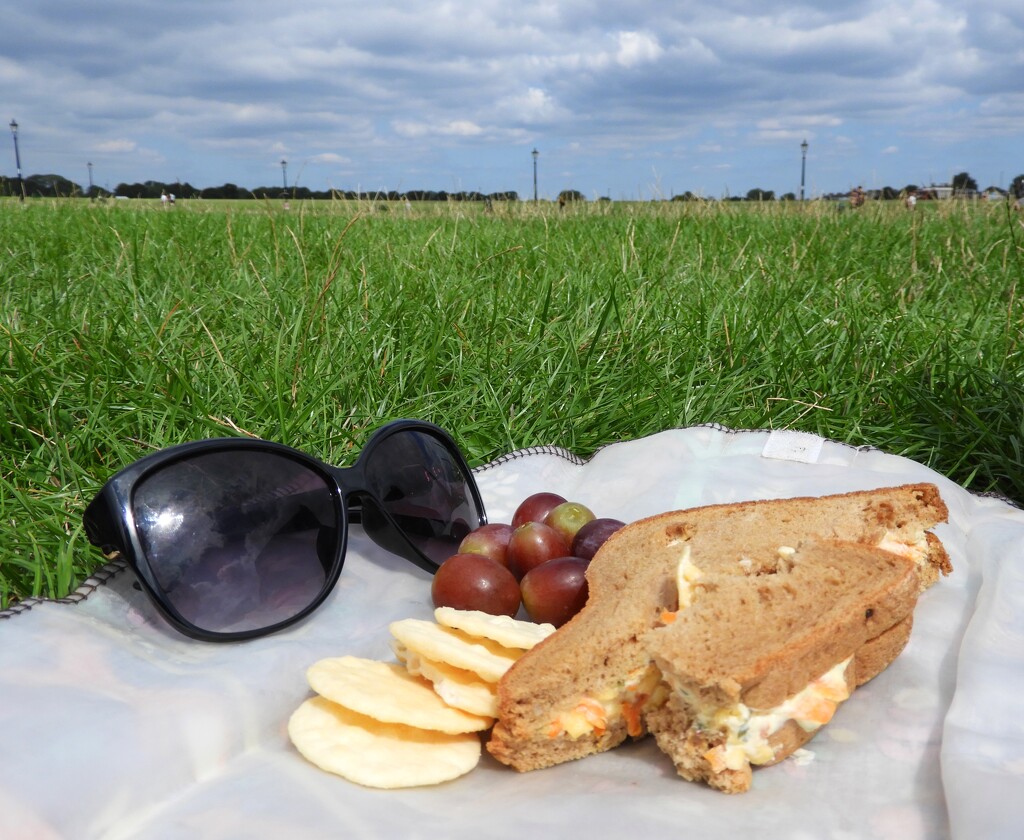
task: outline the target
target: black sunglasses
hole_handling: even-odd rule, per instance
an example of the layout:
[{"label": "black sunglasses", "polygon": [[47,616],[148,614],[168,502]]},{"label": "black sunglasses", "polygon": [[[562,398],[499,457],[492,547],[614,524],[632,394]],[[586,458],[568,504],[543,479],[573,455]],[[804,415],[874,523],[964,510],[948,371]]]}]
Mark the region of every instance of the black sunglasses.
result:
[{"label": "black sunglasses", "polygon": [[275,632],[304,618],[325,600],[340,575],[346,551],[348,522],[360,523],[373,542],[433,573],[468,533],[486,523],[485,509],[471,471],[454,441],[442,428],[422,421],[400,420],[382,426],[371,437],[351,468],[334,467],[287,446],[263,440],[240,438],[212,439],[178,445],[142,458],[114,475],[85,510],[84,523],[90,543],[126,559],[160,612],[181,633],[206,641],[244,640]]}]

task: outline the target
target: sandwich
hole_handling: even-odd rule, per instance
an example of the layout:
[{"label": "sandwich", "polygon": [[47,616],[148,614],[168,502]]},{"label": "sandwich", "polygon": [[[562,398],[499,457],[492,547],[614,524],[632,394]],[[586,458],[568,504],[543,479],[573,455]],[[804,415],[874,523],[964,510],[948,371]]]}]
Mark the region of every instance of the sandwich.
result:
[{"label": "sandwich", "polygon": [[[684,778],[704,781],[721,790],[738,792],[750,787],[751,765],[777,763],[806,742],[853,689],[886,668],[908,641],[917,595],[951,570],[950,559],[931,529],[948,517],[935,485],[916,484],[829,496],[755,501],[672,512],[637,521],[615,533],[596,554],[588,569],[589,599],[581,612],[515,663],[498,684],[498,717],[486,748],[497,760],[523,772],[609,750],[628,739],[652,733]],[[808,718],[804,706],[821,710]]]}]

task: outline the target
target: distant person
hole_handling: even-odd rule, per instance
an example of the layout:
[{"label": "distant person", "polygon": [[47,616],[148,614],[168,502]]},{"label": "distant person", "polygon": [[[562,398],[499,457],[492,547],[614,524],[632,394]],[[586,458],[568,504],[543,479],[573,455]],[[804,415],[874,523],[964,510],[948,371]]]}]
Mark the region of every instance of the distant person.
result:
[{"label": "distant person", "polygon": [[161,196],[161,201],[163,208],[167,208],[169,200],[169,197],[166,191],[162,191]]},{"label": "distant person", "polygon": [[173,193],[169,193],[168,196],[168,202],[172,207],[175,203],[175,196]]},{"label": "distant person", "polygon": [[850,201],[853,208],[857,208],[863,205],[865,201],[865,194],[861,186],[859,185],[851,191]]},{"label": "distant person", "polygon": [[917,196],[916,191],[911,190],[907,195],[905,201],[905,205],[908,209],[913,210],[916,206],[917,200]]}]

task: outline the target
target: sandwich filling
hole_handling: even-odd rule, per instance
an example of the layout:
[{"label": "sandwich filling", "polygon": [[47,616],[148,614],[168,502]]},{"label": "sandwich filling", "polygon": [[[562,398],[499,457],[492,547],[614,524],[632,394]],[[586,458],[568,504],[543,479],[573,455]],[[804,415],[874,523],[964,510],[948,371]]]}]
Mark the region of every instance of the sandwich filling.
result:
[{"label": "sandwich filling", "polygon": [[678,593],[678,609],[682,610],[690,606],[694,595],[694,584],[703,576],[703,572],[691,561],[691,545],[686,545],[678,565],[676,575],[676,585]]},{"label": "sandwich filling", "polygon": [[661,672],[651,663],[647,667],[634,670],[618,685],[593,696],[583,695],[571,707],[556,714],[547,725],[545,735],[551,739],[566,736],[574,740],[590,735],[600,738],[608,729],[616,727],[624,719],[627,734],[636,738],[645,733],[643,713],[649,706],[663,704],[667,692],[661,682]]},{"label": "sandwich filling", "polygon": [[895,533],[887,531],[877,545],[878,548],[914,561],[918,566],[922,566],[926,563],[929,549],[927,538],[923,537],[915,542],[898,539]]}]

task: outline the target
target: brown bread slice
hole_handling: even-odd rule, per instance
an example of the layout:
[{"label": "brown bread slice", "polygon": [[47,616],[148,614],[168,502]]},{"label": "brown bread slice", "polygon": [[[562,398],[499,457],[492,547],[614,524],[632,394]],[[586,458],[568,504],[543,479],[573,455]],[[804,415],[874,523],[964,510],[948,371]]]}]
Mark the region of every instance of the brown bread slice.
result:
[{"label": "brown bread slice", "polygon": [[[751,766],[776,763],[808,740],[855,688],[894,658],[905,642],[919,590],[915,566],[911,559],[857,543],[806,543],[778,559],[725,566],[713,563],[713,557],[694,551],[692,561],[701,571],[692,585],[692,602],[670,625],[649,632],[643,641],[669,688],[669,701],[647,715],[647,726],[685,779],[703,781],[726,792],[742,792],[750,787]],[[834,680],[797,699],[811,682],[835,669]],[[732,719],[733,735],[728,734],[727,720]]]},{"label": "brown bread slice", "polygon": [[590,595],[585,609],[517,662],[506,674],[498,686],[499,717],[486,748],[500,761],[522,771],[549,766],[613,748],[630,736],[638,737],[646,732],[646,712],[666,702],[660,675],[641,639],[651,630],[663,625],[663,613],[677,610],[676,570],[685,547],[715,559],[714,564],[735,565],[747,558],[776,558],[779,546],[796,546],[807,540],[833,540],[873,545],[883,544],[915,558],[919,586],[923,589],[951,568],[942,544],[927,530],[946,519],[947,511],[934,484],[916,484],[829,496],[757,501],[671,512],[635,522],[615,534],[596,555],[588,571]]}]

